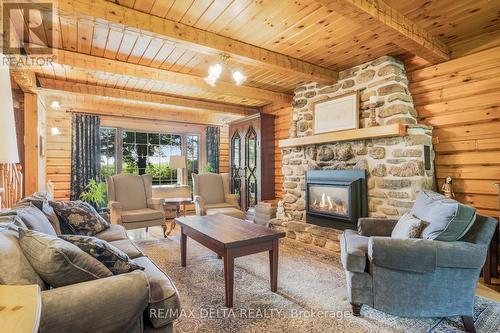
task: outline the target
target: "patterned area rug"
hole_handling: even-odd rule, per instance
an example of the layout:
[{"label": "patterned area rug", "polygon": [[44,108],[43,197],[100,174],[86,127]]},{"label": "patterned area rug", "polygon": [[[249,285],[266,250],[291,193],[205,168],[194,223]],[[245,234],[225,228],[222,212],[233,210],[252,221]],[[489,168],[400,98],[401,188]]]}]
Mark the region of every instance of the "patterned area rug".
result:
[{"label": "patterned area rug", "polygon": [[[464,332],[460,318],[440,318],[418,319],[397,317],[363,306],[360,317],[352,316],[346,293],[346,281],[338,256],[334,254],[319,253],[290,240],[282,240],[280,251],[278,293],[272,293],[269,288],[269,265],[267,252],[235,259],[235,283],[234,308],[230,310],[225,307],[223,263],[214,253],[188,238],[188,255],[186,268],[180,267],[179,235],[169,239],[138,242],[139,247],[163,270],[171,277],[179,290],[183,309],[181,316],[174,325],[176,333],[200,332],[204,333],[235,332],[288,332],[292,333],[317,332],[408,332],[421,333],[428,332],[439,333]],[[500,304],[477,296],[474,317],[477,332],[500,332]]]}]

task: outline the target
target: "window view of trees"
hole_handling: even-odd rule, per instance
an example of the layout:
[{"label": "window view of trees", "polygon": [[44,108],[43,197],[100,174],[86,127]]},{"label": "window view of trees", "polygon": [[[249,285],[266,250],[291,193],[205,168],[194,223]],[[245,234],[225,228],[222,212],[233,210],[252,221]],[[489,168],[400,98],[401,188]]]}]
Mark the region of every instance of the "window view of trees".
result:
[{"label": "window view of trees", "polygon": [[153,178],[153,184],[175,184],[177,181],[177,170],[168,168],[169,156],[182,155],[181,144],[181,135],[173,134],[147,133],[142,132],[124,131],[122,135],[123,145],[122,156],[122,172],[136,174],[140,175],[145,174],[150,174]]},{"label": "window view of trees", "polygon": [[193,134],[182,135],[178,134],[154,133],[132,131],[113,128],[101,127],[100,133],[101,141],[101,180],[104,181],[107,175],[113,175],[118,172],[136,174],[136,175],[149,174],[153,177],[153,184],[158,185],[165,185],[176,184],[177,180],[177,169],[170,169],[168,165],[170,156],[186,155],[187,163],[188,181],[191,185],[191,175],[193,172],[198,173],[199,169],[199,151],[200,139],[199,135]]}]

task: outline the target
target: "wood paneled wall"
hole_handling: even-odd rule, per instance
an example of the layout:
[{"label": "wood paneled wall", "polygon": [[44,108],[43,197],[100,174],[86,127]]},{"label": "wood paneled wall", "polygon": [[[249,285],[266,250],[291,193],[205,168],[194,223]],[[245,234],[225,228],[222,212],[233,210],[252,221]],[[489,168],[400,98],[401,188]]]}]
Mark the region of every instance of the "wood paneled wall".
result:
[{"label": "wood paneled wall", "polygon": [[[228,139],[229,131],[229,126],[225,125],[220,127],[220,134],[219,157],[219,172],[221,173],[225,173],[229,172],[229,137]],[[203,145],[202,149],[206,150],[204,146]]]},{"label": "wood paneled wall", "polygon": [[409,73],[411,93],[421,122],[434,126],[434,136],[436,157],[435,161],[439,186],[441,186],[445,177],[450,174],[454,180],[454,190],[459,201],[475,206],[482,213],[496,217],[499,215],[498,189],[493,184],[500,181],[500,62],[500,46],[490,49],[433,66],[415,70]]},{"label": "wood paneled wall", "polygon": [[276,199],[281,199],[283,196],[283,192],[282,187],[283,183],[282,166],[282,157],[281,150],[278,145],[278,141],[284,139],[288,138],[292,120],[292,107],[276,110],[269,113],[275,115],[275,161],[275,193]]}]

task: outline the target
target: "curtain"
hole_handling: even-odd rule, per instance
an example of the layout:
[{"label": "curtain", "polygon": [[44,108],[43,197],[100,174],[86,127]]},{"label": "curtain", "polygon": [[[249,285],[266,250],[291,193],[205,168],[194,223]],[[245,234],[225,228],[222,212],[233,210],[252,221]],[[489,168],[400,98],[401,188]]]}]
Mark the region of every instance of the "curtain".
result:
[{"label": "curtain", "polygon": [[81,193],[85,191],[85,188],[91,179],[99,181],[100,155],[100,135],[99,130],[100,124],[100,120],[99,116],[74,113],[72,117],[72,148],[71,171],[71,183],[70,200],[79,200]]},{"label": "curtain", "polygon": [[214,172],[217,173],[219,172],[219,154],[220,132],[220,128],[216,126],[212,127],[206,127],[206,143],[207,161],[213,169]]}]

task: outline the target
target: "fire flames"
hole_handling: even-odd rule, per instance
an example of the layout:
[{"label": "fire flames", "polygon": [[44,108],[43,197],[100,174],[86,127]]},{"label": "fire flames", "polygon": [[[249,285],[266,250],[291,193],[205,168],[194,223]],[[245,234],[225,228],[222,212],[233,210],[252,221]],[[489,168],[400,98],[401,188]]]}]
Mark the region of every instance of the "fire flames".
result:
[{"label": "fire flames", "polygon": [[333,199],[325,193],[321,194],[321,199],[319,202],[316,198],[310,207],[314,209],[325,212],[343,215],[347,215],[348,211],[348,208],[346,203],[339,199]]}]

